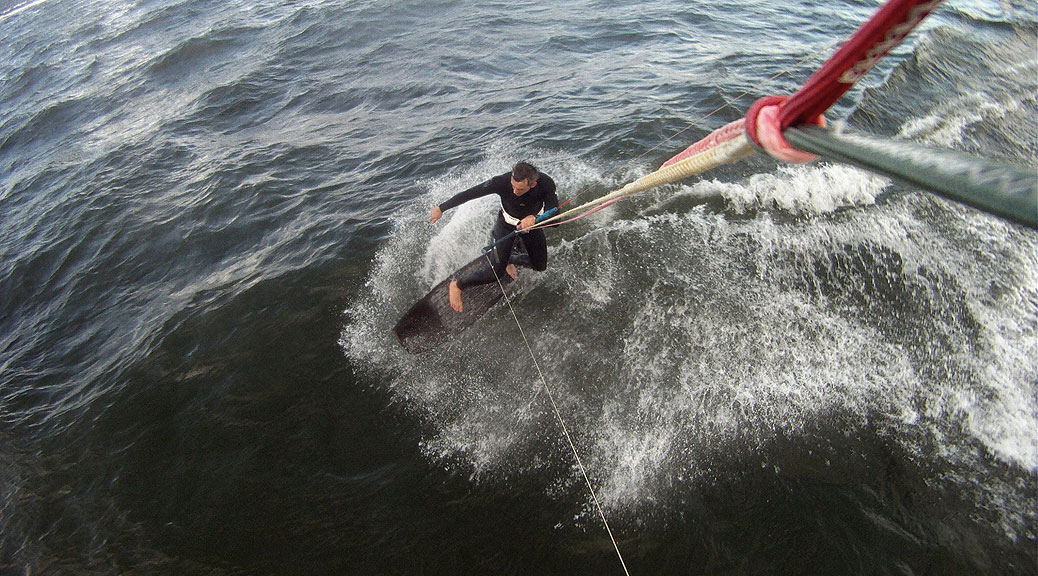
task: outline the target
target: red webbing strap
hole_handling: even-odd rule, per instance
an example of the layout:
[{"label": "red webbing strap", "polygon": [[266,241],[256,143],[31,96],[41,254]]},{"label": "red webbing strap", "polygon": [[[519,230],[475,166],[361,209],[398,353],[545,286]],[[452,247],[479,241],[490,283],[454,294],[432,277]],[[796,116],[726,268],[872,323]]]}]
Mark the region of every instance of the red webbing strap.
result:
[{"label": "red webbing strap", "polygon": [[758,128],[757,119],[762,109],[767,106],[781,106],[788,101],[788,97],[772,95],[773,96],[766,96],[757,100],[747,111],[745,122],[745,131],[748,138],[755,144],[760,147],[761,143],[757,134]]},{"label": "red webbing strap", "polygon": [[802,87],[785,102],[779,114],[779,121],[782,128],[805,122],[822,114],[838,100],[845,92],[886,54],[899,43],[931,12],[940,4],[941,0],[890,0],[808,79]]}]

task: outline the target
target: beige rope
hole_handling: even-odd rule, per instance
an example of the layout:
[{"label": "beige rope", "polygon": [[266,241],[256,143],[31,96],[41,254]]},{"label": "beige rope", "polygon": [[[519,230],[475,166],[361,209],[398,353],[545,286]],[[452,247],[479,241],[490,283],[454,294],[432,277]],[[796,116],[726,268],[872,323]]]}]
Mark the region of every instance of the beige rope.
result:
[{"label": "beige rope", "polygon": [[617,190],[538,223],[536,227],[540,227],[562,219],[572,214],[584,211],[607,202],[695,175],[727,163],[738,161],[752,154],[755,149],[747,138],[743,135],[672,164],[663,167],[632,182]]}]

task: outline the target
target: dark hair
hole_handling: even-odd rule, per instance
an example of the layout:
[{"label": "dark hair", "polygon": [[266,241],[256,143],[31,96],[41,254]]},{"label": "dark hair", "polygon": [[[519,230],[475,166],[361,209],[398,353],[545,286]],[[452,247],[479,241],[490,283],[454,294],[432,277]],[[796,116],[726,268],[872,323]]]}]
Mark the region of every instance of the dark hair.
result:
[{"label": "dark hair", "polygon": [[521,161],[521,162],[516,163],[512,170],[511,176],[514,181],[529,181],[534,184],[538,180],[539,173],[536,167],[529,163]]}]

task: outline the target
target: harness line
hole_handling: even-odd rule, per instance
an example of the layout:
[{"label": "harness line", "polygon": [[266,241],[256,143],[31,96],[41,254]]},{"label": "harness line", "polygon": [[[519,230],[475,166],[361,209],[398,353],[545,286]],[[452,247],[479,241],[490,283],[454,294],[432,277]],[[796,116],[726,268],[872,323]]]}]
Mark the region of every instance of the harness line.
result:
[{"label": "harness line", "polygon": [[549,225],[572,214],[590,209],[602,204],[700,173],[724,164],[740,160],[755,152],[753,146],[745,136],[739,133],[738,137],[733,138],[673,163],[664,165],[659,169],[636,180],[615,191],[545,220],[538,227]]},{"label": "harness line", "polygon": [[[584,479],[596,508],[603,523],[626,576],[631,576],[602,507],[563,418],[530,343],[501,281],[495,270],[495,277],[502,292],[503,297],[508,306],[522,337],[532,361],[538,373],[539,378],[547,394],[556,417],[561,427],[579,469]],[[493,263],[490,259],[489,253],[485,251],[484,256],[493,270]]]}]

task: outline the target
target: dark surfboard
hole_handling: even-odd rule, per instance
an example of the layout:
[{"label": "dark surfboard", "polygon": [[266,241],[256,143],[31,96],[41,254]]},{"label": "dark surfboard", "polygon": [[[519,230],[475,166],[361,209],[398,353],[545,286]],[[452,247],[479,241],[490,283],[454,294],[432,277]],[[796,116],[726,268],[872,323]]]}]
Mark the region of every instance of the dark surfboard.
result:
[{"label": "dark surfboard", "polygon": [[[512,280],[507,274],[501,276],[501,286],[497,282],[468,287],[463,293],[463,312],[458,312],[449,307],[448,286],[452,279],[466,276],[482,268],[491,267],[487,258],[481,255],[438,284],[404,314],[393,328],[393,332],[403,347],[412,353],[419,353],[432,349],[471,326],[503,297],[502,285],[508,290]],[[512,254],[513,260],[521,248],[521,241],[515,243],[516,247]]]}]

